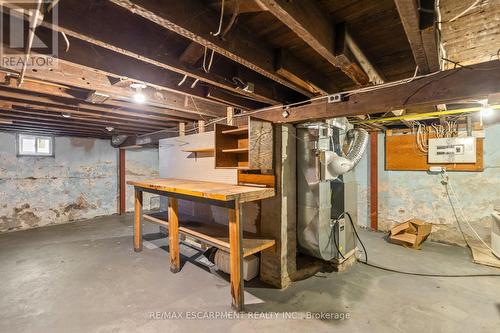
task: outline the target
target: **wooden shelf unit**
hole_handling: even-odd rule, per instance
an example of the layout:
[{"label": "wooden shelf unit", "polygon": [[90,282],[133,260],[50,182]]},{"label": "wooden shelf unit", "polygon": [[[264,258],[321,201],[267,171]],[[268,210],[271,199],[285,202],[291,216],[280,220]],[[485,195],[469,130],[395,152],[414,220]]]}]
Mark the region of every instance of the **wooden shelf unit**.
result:
[{"label": "wooden shelf unit", "polygon": [[[223,250],[229,253],[229,234],[228,227],[225,225],[215,223],[203,222],[185,221],[179,220],[179,233],[194,238]],[[243,256],[246,257],[272,247],[275,245],[275,240],[262,238],[253,233],[243,232]],[[167,212],[156,212],[158,213],[143,214],[143,217],[150,222],[168,227]]]},{"label": "wooden shelf unit", "polygon": [[251,117],[248,117],[246,126],[239,127],[221,124],[216,124],[215,129],[215,168],[232,168],[240,170],[273,170],[273,127],[272,123]]}]

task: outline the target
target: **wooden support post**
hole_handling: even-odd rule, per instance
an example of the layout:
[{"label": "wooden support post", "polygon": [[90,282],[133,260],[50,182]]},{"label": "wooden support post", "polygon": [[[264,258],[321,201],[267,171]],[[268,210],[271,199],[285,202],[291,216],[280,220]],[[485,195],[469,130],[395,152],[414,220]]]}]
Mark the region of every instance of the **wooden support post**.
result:
[{"label": "wooden support post", "polygon": [[168,197],[168,213],[169,225],[168,223],[169,231],[169,241],[170,263],[170,268],[171,272],[176,273],[180,271],[180,264],[179,241],[179,232],[178,209],[178,202],[177,198]]},{"label": "wooden support post", "polygon": [[371,227],[374,231],[378,229],[378,132],[374,131],[370,133],[370,222]]},{"label": "wooden support post", "polygon": [[179,122],[179,136],[185,136],[186,130],[185,131],[186,125],[187,124],[183,122]]},{"label": "wooden support post", "polygon": [[205,121],[203,120],[199,120],[198,123],[198,132],[201,133],[205,132]]},{"label": "wooden support post", "polygon": [[126,187],[125,180],[126,182],[125,165],[125,149],[119,149],[119,214],[121,215],[125,214],[126,210]]},{"label": "wooden support post", "polygon": [[227,107],[227,125],[229,125],[233,126],[234,124],[234,108],[232,107]]},{"label": "wooden support post", "polygon": [[235,200],[235,205],[234,209],[229,209],[229,231],[230,253],[230,279],[231,285],[232,305],[235,310],[239,311],[243,311],[244,300],[242,272],[243,270],[243,249],[242,247],[243,231],[240,218],[240,207],[239,200]]},{"label": "wooden support post", "polygon": [[142,221],[143,199],[143,192],[136,188],[135,191],[135,196],[134,231],[134,237],[133,241],[134,247],[134,252],[138,252],[142,251]]}]

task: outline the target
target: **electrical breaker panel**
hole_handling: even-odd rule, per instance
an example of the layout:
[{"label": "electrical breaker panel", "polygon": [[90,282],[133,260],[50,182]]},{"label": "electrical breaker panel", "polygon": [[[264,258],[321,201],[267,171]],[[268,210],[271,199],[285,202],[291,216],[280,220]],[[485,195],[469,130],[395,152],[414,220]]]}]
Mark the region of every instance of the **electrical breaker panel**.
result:
[{"label": "electrical breaker panel", "polygon": [[455,137],[453,138],[443,138],[429,139],[428,163],[440,163],[438,164],[447,163],[476,163],[476,137]]}]

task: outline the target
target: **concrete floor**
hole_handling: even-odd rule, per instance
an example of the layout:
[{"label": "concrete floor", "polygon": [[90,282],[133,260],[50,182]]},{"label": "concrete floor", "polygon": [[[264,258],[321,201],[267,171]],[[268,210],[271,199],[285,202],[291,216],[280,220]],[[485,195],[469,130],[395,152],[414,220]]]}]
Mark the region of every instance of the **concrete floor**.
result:
[{"label": "concrete floor", "polygon": [[[156,239],[157,226],[145,224],[147,239],[142,253],[134,253],[131,244],[132,216],[98,218],[93,220],[0,235],[0,332],[172,332],[216,329],[233,332],[255,331],[320,332],[344,331],[355,332],[494,332],[500,327],[500,277],[464,278],[429,278],[396,274],[357,264],[345,273],[321,273],[281,291],[255,283],[246,288],[247,311],[266,312],[266,316],[275,316],[274,311],[279,312],[278,319],[187,320],[185,311],[229,311],[230,293],[226,276],[210,273],[195,262],[196,252],[186,246],[181,247],[184,255],[191,256],[179,274],[169,272],[168,255],[165,251],[166,239]],[[500,270],[473,264],[467,249],[426,242],[421,252],[386,243],[383,234],[364,231],[360,235],[365,241],[372,262],[406,270],[447,273],[500,273]],[[350,320],[313,320],[283,319],[283,312],[291,311],[304,315],[307,311],[349,313]],[[151,312],[180,312],[184,319],[151,319]]]}]

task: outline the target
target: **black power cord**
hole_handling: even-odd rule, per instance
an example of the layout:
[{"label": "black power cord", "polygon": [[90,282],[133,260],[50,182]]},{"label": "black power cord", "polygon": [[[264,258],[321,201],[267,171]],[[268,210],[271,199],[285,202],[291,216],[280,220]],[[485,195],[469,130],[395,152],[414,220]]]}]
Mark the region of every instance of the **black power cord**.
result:
[{"label": "black power cord", "polygon": [[[371,267],[386,271],[400,274],[417,276],[430,277],[460,278],[465,277],[500,277],[499,273],[472,274],[435,274],[427,273],[411,272],[403,271],[382,266],[376,264],[368,263],[368,257],[366,249],[362,241],[357,232],[355,227],[351,216],[348,212],[344,212],[337,218],[336,223],[338,223],[338,220],[341,219],[344,215],[348,217],[356,237],[359,241],[363,249],[365,257],[365,261],[359,260],[357,257],[357,261],[370,267]],[[336,247],[339,252],[338,246],[335,242]]]}]

